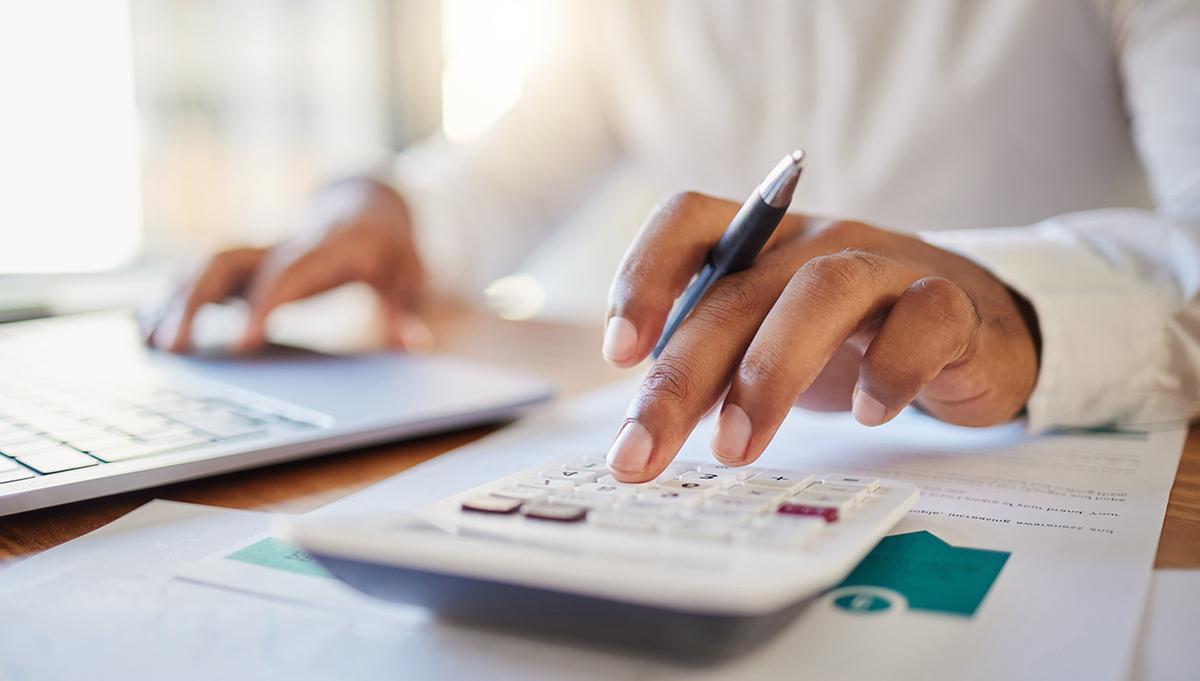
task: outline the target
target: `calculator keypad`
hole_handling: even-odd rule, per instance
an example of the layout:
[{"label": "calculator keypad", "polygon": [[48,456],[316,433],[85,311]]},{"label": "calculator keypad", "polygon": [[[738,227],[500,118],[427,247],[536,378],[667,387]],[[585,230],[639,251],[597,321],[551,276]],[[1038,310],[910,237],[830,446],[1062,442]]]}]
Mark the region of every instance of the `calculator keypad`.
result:
[{"label": "calculator keypad", "polygon": [[500,515],[518,515],[531,522],[583,523],[605,530],[635,534],[653,534],[702,541],[742,541],[785,548],[802,548],[814,540],[829,523],[837,523],[880,491],[877,479],[840,475],[815,476],[795,471],[732,468],[716,464],[694,465],[676,461],[655,481],[637,484],[622,483],[606,473],[603,458],[579,459],[461,501],[462,511]]}]

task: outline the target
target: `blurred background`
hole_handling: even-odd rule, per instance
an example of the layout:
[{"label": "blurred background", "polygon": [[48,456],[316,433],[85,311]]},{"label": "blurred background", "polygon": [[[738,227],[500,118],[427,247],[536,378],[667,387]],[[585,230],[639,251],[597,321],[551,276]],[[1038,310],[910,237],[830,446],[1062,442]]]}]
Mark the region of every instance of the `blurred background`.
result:
[{"label": "blurred background", "polygon": [[0,305],[6,318],[36,315],[48,306],[60,310],[134,302],[161,281],[170,264],[231,244],[268,244],[293,230],[306,200],[324,179],[379,167],[396,151],[428,135],[444,135],[450,142],[467,142],[485,130],[515,102],[533,65],[553,54],[561,6],[549,0],[112,0],[103,2],[48,0],[35,3],[0,2],[0,81],[8,93],[0,119]]}]

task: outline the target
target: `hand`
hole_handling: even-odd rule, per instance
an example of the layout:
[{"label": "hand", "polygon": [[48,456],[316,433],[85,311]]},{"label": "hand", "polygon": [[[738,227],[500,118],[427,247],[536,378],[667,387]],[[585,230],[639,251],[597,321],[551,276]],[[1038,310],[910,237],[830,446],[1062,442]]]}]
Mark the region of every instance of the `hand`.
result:
[{"label": "hand", "polygon": [[311,226],[301,234],[270,248],[240,248],[217,253],[178,289],[161,311],[143,323],[143,330],[152,345],[175,352],[186,352],[190,346],[193,320],[198,309],[206,303],[223,301],[234,296],[244,296],[250,304],[250,319],[238,349],[246,353],[264,345],[266,318],[275,307],[354,281],[368,283],[380,296],[390,345],[401,347],[430,344],[429,328],[411,313],[424,276],[411,236],[408,212],[401,197],[380,182],[355,178],[333,184],[319,194],[310,212]]},{"label": "hand", "polygon": [[[1013,419],[1023,408],[1038,376],[1037,324],[1031,307],[981,266],[915,238],[854,222],[836,222],[815,230],[803,216],[788,214],[751,268],[720,279],[680,327],[641,384],[609,454],[609,466],[620,481],[643,481],[657,476],[674,457],[700,418],[724,397],[712,444],[715,458],[735,467],[758,459],[793,405],[851,409],[859,422],[872,427],[885,423],[911,403],[947,423],[986,427]],[[626,368],[642,361],[654,347],[671,307],[737,211],[739,204],[690,193],[673,197],[654,211],[624,258],[611,289],[603,353],[610,362]]]}]

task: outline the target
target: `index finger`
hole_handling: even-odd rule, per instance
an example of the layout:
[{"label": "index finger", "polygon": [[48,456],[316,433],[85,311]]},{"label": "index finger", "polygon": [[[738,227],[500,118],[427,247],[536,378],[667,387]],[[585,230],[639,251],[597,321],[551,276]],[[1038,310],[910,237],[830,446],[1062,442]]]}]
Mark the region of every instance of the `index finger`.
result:
[{"label": "index finger", "polygon": [[683,291],[738,210],[738,204],[691,192],[674,195],[656,207],[624,256],[610,289],[603,352],[607,361],[621,367],[633,366],[649,355],[661,333],[667,316],[675,300]]}]

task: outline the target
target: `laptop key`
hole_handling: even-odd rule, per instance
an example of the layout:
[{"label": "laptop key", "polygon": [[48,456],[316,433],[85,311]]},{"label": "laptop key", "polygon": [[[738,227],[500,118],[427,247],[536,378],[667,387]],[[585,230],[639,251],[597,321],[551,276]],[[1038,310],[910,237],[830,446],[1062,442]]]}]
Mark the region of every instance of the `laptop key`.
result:
[{"label": "laptop key", "polygon": [[143,443],[132,441],[119,446],[89,451],[91,455],[109,463],[167,453],[172,453],[200,445],[209,444],[210,441],[204,438],[196,438],[185,442],[169,443]]},{"label": "laptop key", "polygon": [[23,457],[19,457],[18,461],[42,474],[49,474],[97,465],[99,461],[92,457],[65,446],[59,446],[54,449]]},{"label": "laptop key", "polygon": [[230,415],[208,412],[194,412],[183,414],[174,414],[172,418],[192,428],[212,435],[220,439],[227,439],[262,432],[265,428],[263,424],[239,417]]},{"label": "laptop key", "polygon": [[27,468],[19,467],[7,470],[0,470],[0,484],[33,478],[35,474]]},{"label": "laptop key", "polygon": [[16,443],[0,446],[0,452],[8,456],[17,458],[38,453],[44,451],[60,446],[60,442],[47,438],[39,438],[20,443]]}]

